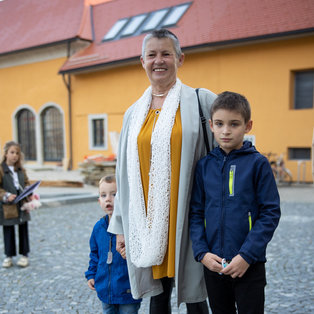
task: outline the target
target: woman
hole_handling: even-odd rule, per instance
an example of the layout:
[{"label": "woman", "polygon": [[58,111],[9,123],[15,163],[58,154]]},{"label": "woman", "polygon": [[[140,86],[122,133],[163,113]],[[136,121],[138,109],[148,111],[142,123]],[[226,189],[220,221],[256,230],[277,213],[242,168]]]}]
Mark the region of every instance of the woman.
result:
[{"label": "woman", "polygon": [[[128,109],[124,117],[123,126],[120,138],[116,172],[118,189],[115,201],[115,210],[109,226],[109,231],[116,234],[125,235],[117,237],[117,251],[126,249],[127,260],[132,292],[134,298],[151,296],[150,313],[167,313],[171,311],[170,300],[174,278],[176,283],[178,303],[186,302],[188,313],[208,313],[206,300],[207,295],[204,282],[202,265],[194,260],[188,228],[188,214],[193,172],[195,164],[205,153],[203,136],[195,90],[182,84],[177,77],[178,68],[183,64],[184,58],[177,37],[168,30],[163,29],[154,31],[146,36],[143,41],[141,61],[151,84],[140,99]],[[209,118],[210,106],[216,96],[212,92],[202,89],[199,94],[205,116]]]}]

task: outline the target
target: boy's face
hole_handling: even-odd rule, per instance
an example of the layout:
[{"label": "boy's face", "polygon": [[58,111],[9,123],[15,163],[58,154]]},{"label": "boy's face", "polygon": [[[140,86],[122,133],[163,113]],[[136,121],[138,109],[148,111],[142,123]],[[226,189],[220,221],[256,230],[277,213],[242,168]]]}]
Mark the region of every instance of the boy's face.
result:
[{"label": "boy's face", "polygon": [[245,123],[244,119],[240,113],[223,109],[218,109],[213,115],[212,120],[209,120],[211,129],[214,134],[215,139],[219,145],[221,149],[223,149],[227,155],[229,153],[233,150],[242,148],[243,143],[243,139],[245,134],[251,130],[252,126],[252,121]]},{"label": "boy's face", "polygon": [[116,193],[116,183],[112,182],[113,183],[102,182],[99,187],[99,196],[100,194],[98,201],[101,207],[109,217],[110,218],[111,218],[114,208],[114,200]]}]

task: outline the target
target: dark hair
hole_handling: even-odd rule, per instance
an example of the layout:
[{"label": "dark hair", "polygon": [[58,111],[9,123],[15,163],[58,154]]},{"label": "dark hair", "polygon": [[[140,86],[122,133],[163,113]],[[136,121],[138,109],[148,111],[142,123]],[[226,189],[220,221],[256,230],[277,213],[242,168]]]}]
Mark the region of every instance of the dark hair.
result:
[{"label": "dark hair", "polygon": [[157,29],[159,30],[154,30],[146,35],[143,40],[142,47],[142,56],[144,59],[147,41],[151,39],[152,38],[156,38],[160,39],[164,38],[168,38],[172,40],[177,57],[180,58],[182,54],[182,52],[179,41],[176,35],[170,31],[166,29]]},{"label": "dark hair", "polygon": [[104,182],[109,183],[116,183],[116,178],[114,174],[111,174],[109,175],[104,176],[100,179],[99,183],[99,187],[100,185],[100,184]]},{"label": "dark hair", "polygon": [[16,170],[19,168],[23,169],[22,164],[24,155],[23,154],[21,150],[20,144],[14,141],[8,141],[10,142],[6,142],[3,149],[3,154],[1,163],[2,162],[6,162],[6,156],[10,148],[13,146],[17,147],[19,152],[19,156],[20,156],[16,163],[15,162],[14,169]]},{"label": "dark hair", "polygon": [[219,94],[218,96],[213,103],[210,112],[211,119],[212,119],[215,112],[220,109],[223,109],[240,113],[246,124],[251,118],[251,112],[250,105],[247,99],[242,95],[234,92],[226,91],[224,92]]}]

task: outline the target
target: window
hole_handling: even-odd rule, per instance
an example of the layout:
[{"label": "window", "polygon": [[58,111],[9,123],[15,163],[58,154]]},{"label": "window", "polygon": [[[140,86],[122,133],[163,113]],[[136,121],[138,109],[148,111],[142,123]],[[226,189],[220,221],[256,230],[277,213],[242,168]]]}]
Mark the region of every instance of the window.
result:
[{"label": "window", "polygon": [[123,18],[117,21],[103,38],[103,41],[116,40],[124,37],[131,36],[136,36],[141,34],[145,32],[151,31],[155,29],[166,27],[175,26],[187,10],[191,4],[191,2],[182,4],[176,6],[165,8],[160,9],[156,11],[146,13],[137,15],[136,16]]},{"label": "window", "polygon": [[294,109],[306,109],[313,108],[313,101],[314,79],[314,71],[304,71],[302,72],[295,72],[294,79]]},{"label": "window", "polygon": [[110,40],[116,37],[117,35],[128,21],[130,19],[126,18],[124,19],[122,19],[116,22],[106,35],[103,40]]},{"label": "window", "polygon": [[167,27],[175,25],[186,11],[190,4],[184,4],[173,8],[169,15],[167,16],[166,20],[162,23],[162,27]]},{"label": "window", "polygon": [[27,109],[23,109],[18,112],[17,116],[17,130],[18,142],[20,143],[22,151],[24,155],[25,160],[36,160],[36,152],[35,129],[35,117],[33,113],[29,110]]},{"label": "window", "polygon": [[159,10],[161,11],[152,12],[152,14],[150,14],[150,17],[146,24],[144,26],[142,31],[145,32],[150,31],[154,29],[159,25],[161,21],[165,16],[168,13],[169,9],[167,8],[168,9]]},{"label": "window", "polygon": [[290,160],[311,160],[311,148],[288,148],[288,155]]},{"label": "window", "polygon": [[90,115],[88,116],[89,124],[89,149],[92,150],[107,150],[107,115],[103,114],[101,115]]},{"label": "window", "polygon": [[43,144],[44,157],[44,161],[61,161],[64,157],[63,132],[63,122],[62,115],[58,109],[52,106],[50,106],[44,110],[41,116],[42,120]]},{"label": "window", "polygon": [[141,15],[133,17],[127,25],[125,29],[123,31],[121,35],[124,36],[129,36],[133,34],[138,28],[140,24],[144,21],[147,16],[147,14],[143,14],[145,15]]}]

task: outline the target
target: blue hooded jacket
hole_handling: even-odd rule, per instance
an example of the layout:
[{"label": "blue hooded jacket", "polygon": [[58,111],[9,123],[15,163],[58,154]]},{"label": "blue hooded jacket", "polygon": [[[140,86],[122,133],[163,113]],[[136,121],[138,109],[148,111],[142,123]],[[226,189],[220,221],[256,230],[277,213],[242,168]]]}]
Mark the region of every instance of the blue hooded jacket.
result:
[{"label": "blue hooded jacket", "polygon": [[[105,216],[96,223],[93,229],[90,240],[90,258],[88,271],[85,272],[85,276],[87,280],[94,278],[95,280],[95,288],[98,296],[101,301],[107,304],[128,304],[141,302],[141,299],[137,300],[132,298],[129,280],[126,259],[125,261],[116,250],[116,235],[106,232],[109,224],[109,217]],[[112,263],[107,263],[109,250],[112,252]]]},{"label": "blue hooded jacket", "polygon": [[260,154],[250,142],[244,142],[241,149],[231,151],[227,156],[224,151],[217,147],[198,162],[196,166],[190,208],[190,232],[194,256],[197,261],[201,261],[207,252],[215,254],[230,261],[234,257],[239,254],[250,264],[258,262],[266,262],[266,247],[272,236],[279,222],[280,214],[280,199],[273,174],[267,158]]}]

